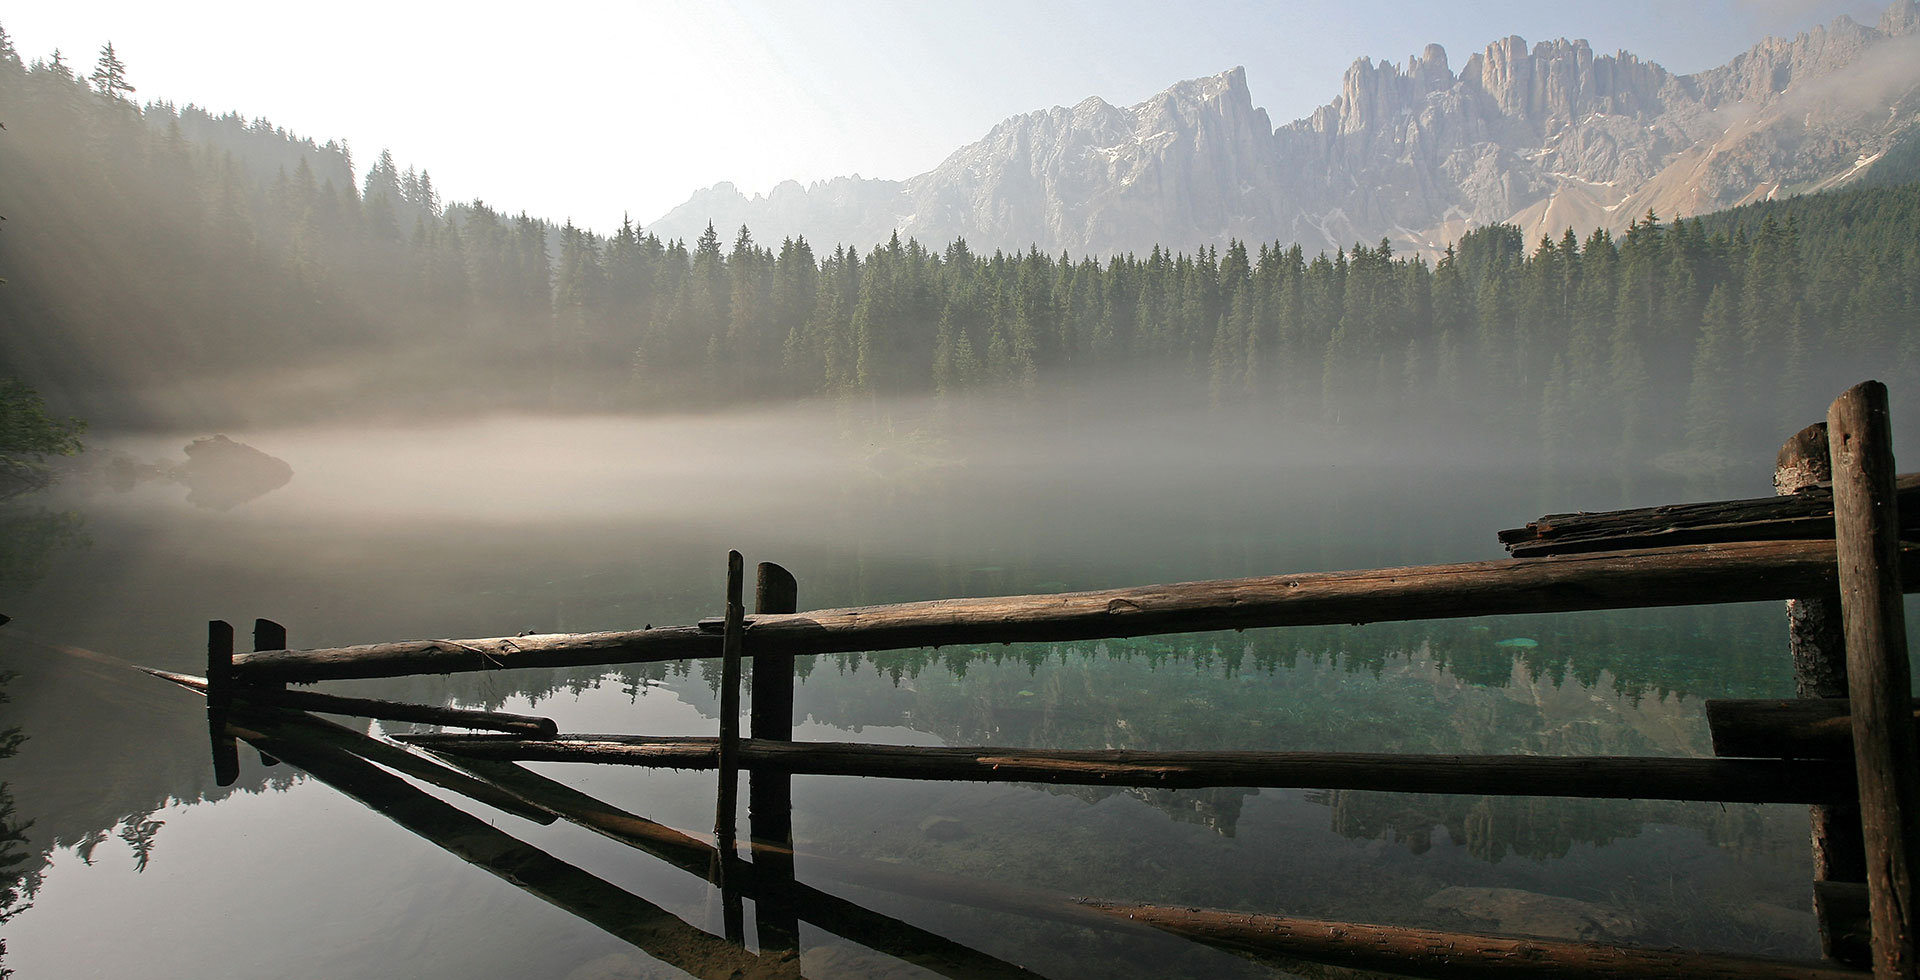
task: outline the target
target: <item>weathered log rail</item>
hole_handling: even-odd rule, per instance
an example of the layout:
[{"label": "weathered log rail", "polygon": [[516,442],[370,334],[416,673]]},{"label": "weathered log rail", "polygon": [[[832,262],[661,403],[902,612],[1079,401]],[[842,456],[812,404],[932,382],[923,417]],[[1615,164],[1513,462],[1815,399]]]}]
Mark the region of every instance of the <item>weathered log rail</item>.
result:
[{"label": "weathered log rail", "polygon": [[[1108,639],[1209,630],[1341,624],[1789,599],[1836,589],[1833,541],[1789,540],[1685,545],[1618,552],[1230,579],[1059,594],[950,599],[745,617],[743,654],[822,654],[956,645]],[[721,656],[721,632],[695,625],[643,630],[451,640],[431,639],[321,649],[260,651],[233,657],[232,674],[240,684],[289,683],[522,668],[557,668],[657,662]],[[1901,551],[1906,581],[1920,583],[1920,547]]]},{"label": "weathered log rail", "polygon": [[[1920,548],[1900,541],[1900,531],[1920,527],[1920,475],[1894,477],[1884,387],[1867,381],[1835,401],[1827,423],[1796,434],[1779,457],[1776,497],[1545,517],[1499,535],[1515,557],[1491,561],[1219,580],[1059,594],[956,599],[794,612],[794,582],[781,568],[763,564],[754,616],[742,614],[742,559],[730,554],[726,617],[668,629],[405,642],[295,651],[275,623],[258,621],[253,653],[234,655],[230,626],[211,624],[206,692],[218,779],[231,782],[235,734],[274,754],[312,760],[322,779],[369,782],[341,754],[373,760],[510,811],[520,802],[658,851],[667,835],[545,788],[512,761],[573,761],[720,770],[714,856],[706,874],[724,893],[727,938],[743,937],[741,888],[795,895],[788,785],[794,774],[1166,787],[1262,786],[1509,795],[1706,800],[1811,804],[1823,965],[1474,935],[1217,911],[1087,902],[1084,907],[1233,949],[1430,976],[1473,976],[1509,972],[1591,977],[1713,976],[1844,977],[1870,962],[1874,978],[1920,978],[1911,865],[1920,846],[1920,766],[1899,596],[1920,589]],[[991,643],[1079,641],[1205,631],[1687,605],[1787,599],[1798,702],[1710,702],[1716,758],[1460,756],[1285,752],[1159,752],[977,747],[904,747],[791,741],[792,656]],[[721,738],[557,735],[539,719],[461,711],[444,722],[513,734],[399,736],[481,777],[452,776],[389,741],[371,749],[327,728],[257,720],[302,705],[282,684],[433,673],[615,665],[724,656]],[[735,770],[752,775],[753,864],[735,859]],[[798,917],[763,901],[758,911],[764,950],[797,950]],[[738,733],[740,657],[759,656],[750,739]],[[776,960],[732,961],[716,947],[701,964],[750,973]],[[343,710],[345,699],[305,694],[314,710]],[[328,748],[310,753],[290,737],[319,734]],[[509,788],[480,790],[490,769]],[[846,921],[864,929],[876,921],[855,910]],[[986,974],[1019,968],[985,958]],[[678,842],[667,848],[682,862],[692,852]]]},{"label": "weathered log rail", "polygon": [[[1734,541],[1806,539],[1832,539],[1835,533],[1833,492],[1830,485],[1814,485],[1789,494],[1761,498],[1666,505],[1608,512],[1582,512],[1546,515],[1520,528],[1498,531],[1498,538],[1512,556],[1521,557]],[[1896,482],[1898,501],[1904,513],[1902,531],[1920,530],[1920,474],[1902,474]]]}]

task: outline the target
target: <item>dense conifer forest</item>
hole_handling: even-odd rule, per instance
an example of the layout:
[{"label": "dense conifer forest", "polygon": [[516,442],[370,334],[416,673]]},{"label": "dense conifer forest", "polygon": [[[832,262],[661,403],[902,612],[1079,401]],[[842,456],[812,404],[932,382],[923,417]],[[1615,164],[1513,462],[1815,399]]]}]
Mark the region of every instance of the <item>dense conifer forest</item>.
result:
[{"label": "dense conifer forest", "polygon": [[56,410],[91,415],[108,425],[174,425],[343,413],[508,409],[619,410],[702,407],[824,394],[1029,392],[1071,383],[1162,383],[1227,411],[1252,410],[1302,422],[1374,425],[1458,418],[1455,410],[1553,465],[1578,457],[1691,452],[1694,466],[1771,447],[1846,384],[1870,375],[1920,394],[1920,183],[1891,184],[1782,200],[1704,217],[1641,216],[1621,235],[1575,229],[1532,243],[1511,225],[1476,229],[1432,259],[1366,243],[1312,256],[1284,242],[1154,248],[1148,255],[975,254],[966,244],[757,242],[746,227],[666,242],[629,222],[609,234],[501,211],[481,201],[443,204],[429,176],[380,152],[359,178],[349,147],[297,137],[265,121],[159,102],[135,105],[126,67],[109,45],[89,76],[56,54],[25,64],[0,31],[0,173],[0,273],[11,281],[0,293],[0,369],[38,385]]}]

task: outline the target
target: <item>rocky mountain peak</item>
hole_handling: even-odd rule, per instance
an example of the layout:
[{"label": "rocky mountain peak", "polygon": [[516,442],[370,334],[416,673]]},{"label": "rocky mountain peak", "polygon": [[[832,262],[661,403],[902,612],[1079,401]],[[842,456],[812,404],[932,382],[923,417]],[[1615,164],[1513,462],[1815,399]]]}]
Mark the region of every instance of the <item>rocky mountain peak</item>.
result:
[{"label": "rocky mountain peak", "polygon": [[1327,248],[1388,237],[1417,249],[1436,250],[1474,225],[1500,221],[1519,224],[1528,237],[1601,227],[1615,230],[1647,211],[1691,214],[1855,179],[1899,141],[1920,136],[1920,0],[1894,0],[1871,29],[1844,17],[1789,38],[1768,38],[1722,67],[1680,76],[1625,51],[1598,56],[1586,40],[1501,38],[1470,56],[1456,74],[1439,44],[1399,62],[1360,57],[1343,73],[1338,94],[1308,117],[1276,128],[1252,99],[1243,68],[1180,82],[1134,106],[1119,108],[1099,98],[1007,118],[933,170],[903,182],[868,181],[746,198],[729,185],[703,192],[653,226],[663,234],[697,234],[710,217],[725,228],[747,222],[764,241],[786,232],[869,245],[897,231],[935,244],[963,236],[978,250],[998,248],[1102,253],[1274,239]]},{"label": "rocky mountain peak", "polygon": [[1920,33],[1920,0],[1895,0],[1883,14],[1876,29],[1888,36],[1899,36]]}]

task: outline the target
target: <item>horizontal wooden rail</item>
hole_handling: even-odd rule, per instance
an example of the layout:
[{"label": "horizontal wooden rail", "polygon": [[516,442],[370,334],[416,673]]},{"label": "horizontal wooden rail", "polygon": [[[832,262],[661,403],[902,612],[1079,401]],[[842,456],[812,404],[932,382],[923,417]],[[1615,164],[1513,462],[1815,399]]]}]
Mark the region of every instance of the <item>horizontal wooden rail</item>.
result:
[{"label": "horizontal wooden rail", "polygon": [[[1606,512],[1581,512],[1545,515],[1522,527],[1497,531],[1498,540],[1516,557],[1734,541],[1833,538],[1835,533],[1831,486],[1812,486],[1795,493],[1758,498],[1667,505]],[[1920,473],[1900,475],[1895,490],[1908,527],[1920,527]]]},{"label": "horizontal wooden rail", "polygon": [[[1689,800],[1762,803],[1811,803],[1850,799],[1855,789],[1849,771],[1825,763],[1753,759],[1432,755],[1316,752],[1073,750],[989,746],[937,747],[746,739],[740,742],[741,768],[811,775],[1182,788],[1225,786],[1368,790],[1398,792]],[[441,734],[397,735],[402,741],[442,753],[498,760],[608,763],[669,768],[710,769],[718,764],[718,740],[710,738],[667,738],[619,735],[572,735],[551,739]]]},{"label": "horizontal wooden rail", "polygon": [[[952,599],[748,617],[745,652],[832,653],[968,644],[1086,640],[1200,631],[1773,600],[1831,592],[1837,579],[1832,541],[1798,540],[1680,546],[1641,550],[1368,570],[1269,576],[1049,595]],[[421,640],[327,649],[245,653],[234,656],[233,673],[243,683],[293,682],[530,667],[552,668],[654,662],[720,655],[721,637],[696,625],[647,630],[455,640]],[[1920,562],[1909,548],[1902,558],[1913,570],[1903,581],[1920,583]]]}]

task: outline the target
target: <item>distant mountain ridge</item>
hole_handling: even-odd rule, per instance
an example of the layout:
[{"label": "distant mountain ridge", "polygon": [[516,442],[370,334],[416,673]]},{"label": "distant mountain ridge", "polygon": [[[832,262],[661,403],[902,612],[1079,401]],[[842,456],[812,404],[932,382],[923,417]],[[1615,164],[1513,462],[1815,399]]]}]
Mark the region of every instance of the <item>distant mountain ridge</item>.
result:
[{"label": "distant mountain ridge", "polygon": [[901,181],[844,177],[803,187],[790,181],[751,199],[726,182],[702,191],[647,227],[663,237],[695,238],[709,221],[726,231],[746,224],[764,242],[803,235],[813,242],[873,245],[896,231],[936,245],[963,236],[974,248],[1105,254],[1245,241],[1299,242],[1311,249],[1390,239],[1398,247],[1432,252],[1477,225],[1509,221],[1533,239],[1568,228],[1620,230],[1644,213],[1695,214],[1858,180],[1889,151],[1920,139],[1920,0],[1896,0],[1872,28],[1844,16],[1789,39],[1768,38],[1723,66],[1682,76],[1629,54],[1596,55],[1585,40],[1496,40],[1454,72],[1438,44],[1400,64],[1361,57],[1345,72],[1339,95],[1307,117],[1275,128],[1251,99],[1242,68],[1179,83],[1138,105],[1120,109],[1098,98],[1009,118],[929,172]]}]

